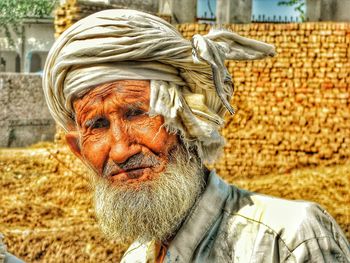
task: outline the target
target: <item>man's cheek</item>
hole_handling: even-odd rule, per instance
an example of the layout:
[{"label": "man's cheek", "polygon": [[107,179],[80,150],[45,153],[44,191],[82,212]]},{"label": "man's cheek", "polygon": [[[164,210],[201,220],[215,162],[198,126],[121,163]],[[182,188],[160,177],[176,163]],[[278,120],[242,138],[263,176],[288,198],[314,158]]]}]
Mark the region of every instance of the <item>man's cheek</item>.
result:
[{"label": "man's cheek", "polygon": [[142,142],[141,143],[145,145],[151,149],[153,151],[159,153],[167,153],[168,149],[168,147],[173,145],[174,144],[176,140],[174,139],[175,135],[170,135],[164,128],[160,128],[156,130],[151,130],[145,131],[137,137],[142,138]]},{"label": "man's cheek", "polygon": [[89,142],[83,145],[83,155],[85,159],[89,164],[93,166],[93,167],[97,172],[101,174],[103,169],[103,164],[105,160],[108,156],[108,151],[109,147],[107,143],[104,140],[100,141]]}]

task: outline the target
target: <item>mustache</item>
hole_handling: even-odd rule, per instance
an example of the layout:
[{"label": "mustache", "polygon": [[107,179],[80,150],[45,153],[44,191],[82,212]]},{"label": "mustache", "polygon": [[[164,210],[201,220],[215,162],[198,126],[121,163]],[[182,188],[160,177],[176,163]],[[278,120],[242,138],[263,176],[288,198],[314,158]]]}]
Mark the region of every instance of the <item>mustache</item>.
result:
[{"label": "mustache", "polygon": [[160,161],[156,158],[157,157],[152,155],[148,156],[142,153],[139,153],[132,156],[122,163],[117,163],[113,161],[108,161],[105,165],[103,169],[103,173],[102,174],[104,178],[107,178],[116,174],[117,174],[131,170],[145,168],[152,167],[160,164]]}]

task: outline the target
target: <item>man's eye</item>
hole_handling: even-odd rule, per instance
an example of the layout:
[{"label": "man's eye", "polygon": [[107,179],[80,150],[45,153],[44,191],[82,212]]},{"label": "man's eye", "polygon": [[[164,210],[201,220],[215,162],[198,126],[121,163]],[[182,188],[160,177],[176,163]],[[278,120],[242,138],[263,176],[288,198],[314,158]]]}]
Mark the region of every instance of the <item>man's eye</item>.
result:
[{"label": "man's eye", "polygon": [[107,119],[103,118],[100,118],[96,120],[92,123],[91,122],[90,128],[93,129],[98,129],[105,128],[109,127],[109,121]]},{"label": "man's eye", "polygon": [[141,109],[130,109],[126,112],[125,116],[126,114],[126,118],[130,118],[142,115],[144,115],[146,112]]}]

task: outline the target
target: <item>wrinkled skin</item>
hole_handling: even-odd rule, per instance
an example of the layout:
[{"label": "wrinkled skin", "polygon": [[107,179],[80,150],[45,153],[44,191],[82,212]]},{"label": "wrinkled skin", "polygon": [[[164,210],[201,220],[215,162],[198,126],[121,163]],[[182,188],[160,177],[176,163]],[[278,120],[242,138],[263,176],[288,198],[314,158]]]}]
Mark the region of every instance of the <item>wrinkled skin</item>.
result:
[{"label": "wrinkled skin", "polygon": [[162,116],[148,116],[150,97],[150,81],[140,80],[120,80],[112,83],[100,85],[91,90],[84,96],[74,102],[77,126],[66,134],[66,140],[73,153],[89,166],[100,176],[107,179],[113,184],[129,184],[137,187],[142,181],[154,178],[164,171],[168,162],[168,156],[170,152],[178,143],[177,136],[167,132],[163,126],[164,120]]}]

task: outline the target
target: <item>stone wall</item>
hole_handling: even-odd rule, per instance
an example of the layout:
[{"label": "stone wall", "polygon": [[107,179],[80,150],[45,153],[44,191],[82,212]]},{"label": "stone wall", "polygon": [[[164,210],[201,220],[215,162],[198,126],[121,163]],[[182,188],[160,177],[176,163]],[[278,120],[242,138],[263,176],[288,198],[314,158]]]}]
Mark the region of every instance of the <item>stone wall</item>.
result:
[{"label": "stone wall", "polygon": [[42,89],[41,76],[34,74],[6,73],[0,73],[0,147],[21,147],[30,145],[42,141],[48,141],[53,140],[55,132],[55,125],[46,105]]},{"label": "stone wall", "polygon": [[[230,29],[242,35],[268,42],[275,45],[278,53],[276,57],[260,61],[242,62],[228,62],[227,65],[233,77],[236,92],[232,103],[238,112],[233,116],[227,116],[226,125],[222,131],[227,141],[223,156],[216,166],[220,174],[231,176],[261,175],[271,172],[286,172],[297,167],[304,166],[341,163],[349,159],[350,153],[350,23],[302,23],[300,24],[261,24],[229,25]],[[188,38],[197,33],[205,34],[209,29],[209,25],[184,24],[177,26],[181,33]]]}]

